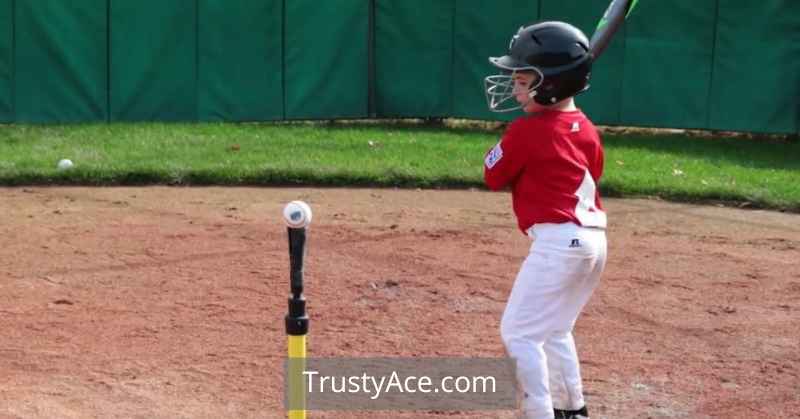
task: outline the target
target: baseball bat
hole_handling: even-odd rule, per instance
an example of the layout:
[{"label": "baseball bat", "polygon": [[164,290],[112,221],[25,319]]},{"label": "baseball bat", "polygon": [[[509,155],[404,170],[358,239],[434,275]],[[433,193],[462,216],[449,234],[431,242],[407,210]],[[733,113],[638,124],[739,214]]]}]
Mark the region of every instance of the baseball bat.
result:
[{"label": "baseball bat", "polygon": [[638,0],[612,0],[598,24],[590,40],[590,51],[595,61],[604,52],[616,32],[637,4]]}]

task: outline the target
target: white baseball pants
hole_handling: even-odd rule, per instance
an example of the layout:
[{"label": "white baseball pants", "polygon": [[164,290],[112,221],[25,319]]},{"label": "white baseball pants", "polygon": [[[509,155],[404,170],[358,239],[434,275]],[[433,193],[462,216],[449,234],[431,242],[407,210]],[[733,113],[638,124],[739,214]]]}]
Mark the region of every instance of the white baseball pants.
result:
[{"label": "white baseball pants", "polygon": [[536,224],[528,233],[533,239],[530,253],[523,263],[515,281],[501,321],[501,335],[509,356],[517,362],[517,380],[523,397],[522,404],[523,417],[533,419],[550,419],[554,417],[553,408],[574,410],[583,407],[584,402],[578,357],[572,333],[577,318],[598,284],[605,265],[607,248],[605,230],[578,226],[572,223],[559,224]]}]

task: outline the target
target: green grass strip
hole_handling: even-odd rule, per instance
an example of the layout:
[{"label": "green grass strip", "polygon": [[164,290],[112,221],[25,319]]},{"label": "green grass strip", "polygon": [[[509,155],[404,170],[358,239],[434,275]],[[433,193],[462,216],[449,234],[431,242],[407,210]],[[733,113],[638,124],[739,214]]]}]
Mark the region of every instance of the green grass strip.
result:
[{"label": "green grass strip", "polygon": [[[404,124],[353,123],[196,124],[135,123],[131,124],[48,125],[40,126],[18,125],[0,126],[0,185],[135,185],[158,184],[189,185],[271,185],[414,187],[482,187],[482,167],[484,152],[498,141],[499,131]],[[730,138],[695,138],[679,135],[608,135],[604,136],[606,148],[606,170],[600,189],[609,196],[655,196],[678,201],[719,201],[800,212],[800,142]],[[67,157],[75,163],[74,169],[63,171],[56,170],[57,161]]]}]

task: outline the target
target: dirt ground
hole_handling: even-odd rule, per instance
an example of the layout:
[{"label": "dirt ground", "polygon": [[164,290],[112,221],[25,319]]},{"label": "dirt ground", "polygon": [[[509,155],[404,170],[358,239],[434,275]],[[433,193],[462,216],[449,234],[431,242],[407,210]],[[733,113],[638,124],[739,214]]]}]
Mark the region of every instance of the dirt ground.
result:
[{"label": "dirt ground", "polygon": [[[311,328],[308,340],[309,356],[503,356],[498,324],[514,276],[529,247],[529,240],[515,229],[508,194],[473,191],[222,188],[0,188],[0,418],[282,418],[283,358],[287,347],[283,320],[288,292],[288,255],[286,231],[280,218],[282,206],[292,199],[306,199],[315,211],[308,242],[306,279]],[[800,215],[639,200],[605,200],[609,215],[609,262],[601,285],[577,324],[576,336],[592,418],[723,418],[800,417]],[[309,417],[512,418],[512,412],[328,412],[310,412]]]}]

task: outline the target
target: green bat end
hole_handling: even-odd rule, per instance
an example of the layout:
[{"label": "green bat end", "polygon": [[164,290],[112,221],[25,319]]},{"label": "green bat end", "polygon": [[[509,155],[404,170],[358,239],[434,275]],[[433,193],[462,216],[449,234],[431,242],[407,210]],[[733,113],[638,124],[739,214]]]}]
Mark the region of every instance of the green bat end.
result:
[{"label": "green bat end", "polygon": [[633,0],[630,5],[627,13],[626,14],[626,18],[628,17],[633,10],[636,5],[638,2],[638,0]]},{"label": "green bat end", "polygon": [[[599,30],[607,25],[609,21],[608,16],[609,12],[613,9],[613,1],[612,4],[609,6],[604,15],[599,22],[597,27],[595,31]],[[627,7],[627,11],[625,15],[626,19],[634,9],[638,2],[638,0],[632,0]]]}]

